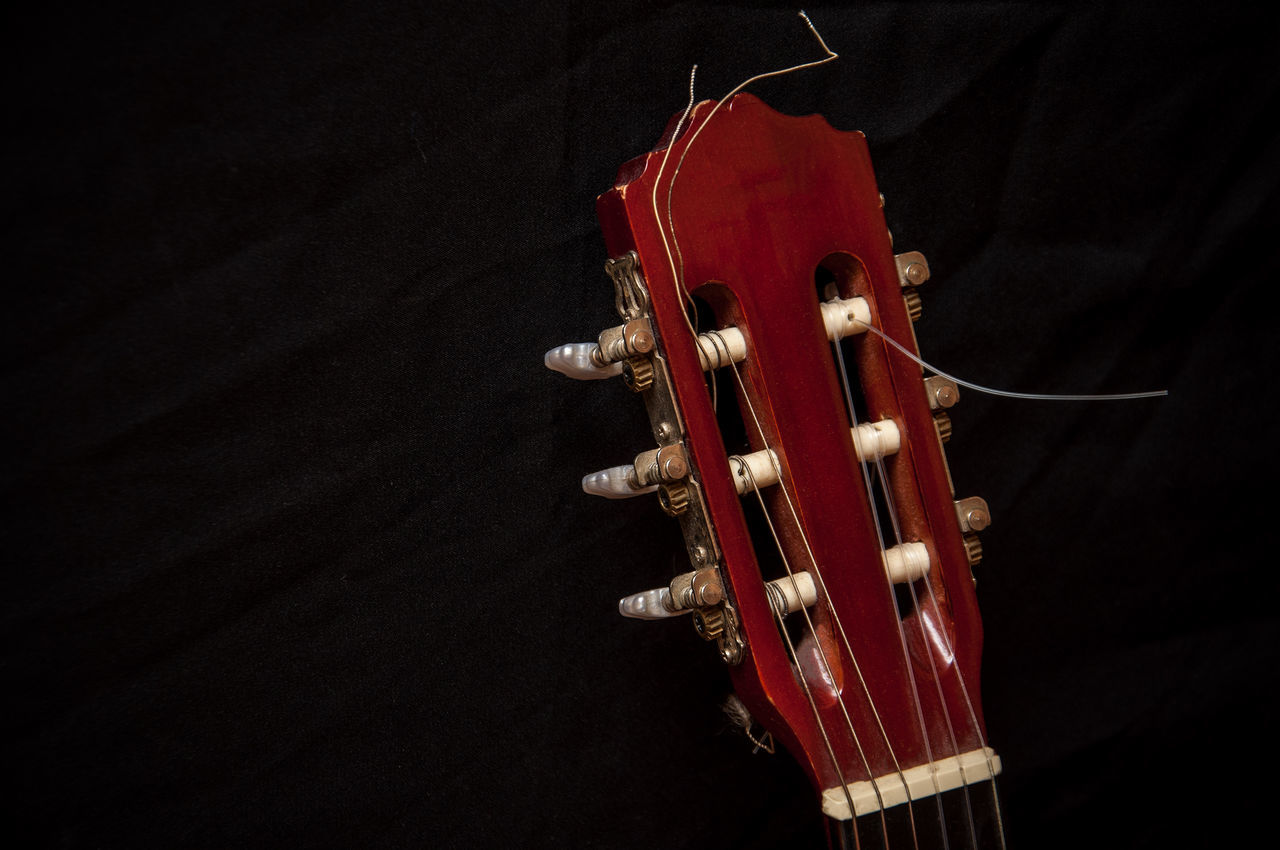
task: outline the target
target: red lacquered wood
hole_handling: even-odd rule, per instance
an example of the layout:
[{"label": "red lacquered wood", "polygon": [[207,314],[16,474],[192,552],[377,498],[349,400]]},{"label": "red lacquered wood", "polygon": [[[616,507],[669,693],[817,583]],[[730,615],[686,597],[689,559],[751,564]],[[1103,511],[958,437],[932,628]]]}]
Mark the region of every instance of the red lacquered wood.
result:
[{"label": "red lacquered wood", "polygon": [[[617,187],[599,198],[598,211],[611,255],[637,251],[686,428],[686,440],[723,553],[723,570],[748,646],[742,663],[731,668],[736,690],[753,714],[791,749],[819,789],[870,778],[981,747],[984,739],[978,694],[981,625],[948,479],[918,366],[869,333],[856,342],[856,367],[871,419],[893,418],[903,435],[902,449],[887,462],[904,541],[924,541],[931,552],[931,593],[917,581],[921,609],[907,613],[901,633],[862,474],[849,433],[849,416],[820,312],[813,275],[823,261],[837,276],[844,298],[862,294],[872,305],[874,324],[910,349],[915,347],[863,134],[835,131],[820,116],[783,117],[749,94],[739,94],[715,111],[711,101],[696,106],[659,179],[662,148],[622,168]],[[777,452],[800,520],[796,524],[778,486],[763,492],[793,570],[810,570],[816,558],[828,594],[813,611],[819,625],[839,617],[870,696],[865,696],[852,659],[837,636],[837,675],[861,752],[838,705],[827,699],[819,710],[836,763],[795,674],[767,603],[761,573],[740,498],[733,487],[724,445],[653,207],[655,191],[665,224],[669,182],[683,156],[670,201],[686,287],[712,305],[719,326],[736,325],[748,338],[748,358],[739,368],[764,434],[761,441],[748,405],[742,407],[753,451],[768,445]],[[903,655],[904,633],[913,664]]]}]

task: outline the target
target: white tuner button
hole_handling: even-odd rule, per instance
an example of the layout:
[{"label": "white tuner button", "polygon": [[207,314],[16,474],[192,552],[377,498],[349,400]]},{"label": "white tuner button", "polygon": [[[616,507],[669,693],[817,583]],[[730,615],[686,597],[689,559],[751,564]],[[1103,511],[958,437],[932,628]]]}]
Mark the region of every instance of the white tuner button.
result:
[{"label": "white tuner button", "polygon": [[608,468],[585,476],[582,481],[583,492],[612,499],[622,499],[653,492],[662,484],[676,482],[690,474],[688,463],[682,444],[674,444],[643,452],[637,456],[634,463]]},{"label": "white tuner button", "polygon": [[717,568],[707,567],[676,576],[667,587],[657,588],[625,597],[619,601],[619,611],[623,616],[639,619],[661,619],[675,616],[697,608],[714,606],[724,600],[724,592]]},{"label": "white tuner button", "polygon": [[583,342],[562,345],[547,352],[544,357],[544,363],[548,368],[579,380],[598,380],[616,376],[622,372],[622,363],[616,362],[598,366],[594,361],[592,353],[599,350],[598,344],[593,342]]},{"label": "white tuner button", "polygon": [[661,587],[624,597],[618,603],[619,611],[624,617],[647,620],[664,619],[687,613],[688,609],[676,609],[672,601],[669,587]]},{"label": "white tuner button", "polygon": [[582,488],[585,493],[611,499],[624,499],[656,491],[657,485],[642,486],[635,482],[635,469],[633,465],[623,465],[605,469],[589,474],[582,479]]}]

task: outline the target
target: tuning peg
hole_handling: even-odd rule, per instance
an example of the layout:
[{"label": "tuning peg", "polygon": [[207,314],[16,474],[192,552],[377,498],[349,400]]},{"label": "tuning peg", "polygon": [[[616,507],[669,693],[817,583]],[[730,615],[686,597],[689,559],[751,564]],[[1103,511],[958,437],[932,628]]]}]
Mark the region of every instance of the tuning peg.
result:
[{"label": "tuning peg", "polygon": [[645,591],[625,597],[619,601],[619,612],[626,617],[640,619],[662,619],[686,613],[692,609],[717,605],[724,599],[724,592],[718,571],[714,566],[677,575],[668,586]]},{"label": "tuning peg", "polygon": [[677,609],[672,602],[669,587],[661,587],[624,597],[618,604],[620,614],[624,617],[649,620],[669,618],[687,613],[689,609]]},{"label": "tuning peg", "polygon": [[596,343],[579,343],[562,346],[547,353],[544,360],[548,367],[577,379],[594,380],[621,374],[628,387],[637,393],[647,390],[654,382],[654,368],[650,358],[656,345],[650,322],[647,318],[631,319],[623,325],[607,329],[600,334]]},{"label": "tuning peg", "polygon": [[582,484],[584,492],[612,499],[628,498],[657,490],[658,486],[676,482],[689,474],[689,464],[682,445],[674,444],[643,452],[637,456],[633,464],[613,467],[584,476]]},{"label": "tuning peg", "polygon": [[[724,600],[724,590],[717,568],[710,567],[676,576],[668,587],[657,588],[628,596],[619,601],[619,611],[623,616],[638,619],[666,619],[696,609],[712,608]],[[764,583],[766,596],[775,615],[780,618],[815,604],[818,594],[815,581],[807,571],[797,571],[791,575]]]},{"label": "tuning peg", "polygon": [[622,372],[622,363],[616,362],[601,365],[596,362],[594,353],[599,351],[598,343],[582,342],[562,345],[547,352],[544,357],[544,363],[548,368],[579,380],[598,380],[616,376]]}]

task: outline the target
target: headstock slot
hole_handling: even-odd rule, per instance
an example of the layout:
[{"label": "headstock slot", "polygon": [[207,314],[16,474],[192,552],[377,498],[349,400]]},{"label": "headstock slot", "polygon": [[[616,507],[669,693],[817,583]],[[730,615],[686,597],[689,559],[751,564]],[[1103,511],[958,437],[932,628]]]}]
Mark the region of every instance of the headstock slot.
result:
[{"label": "headstock slot", "polygon": [[[878,525],[880,540],[886,549],[900,543],[921,542],[930,550],[930,563],[938,563],[933,531],[927,521],[911,464],[917,434],[904,434],[900,450],[869,464],[865,475],[870,506]],[[887,419],[902,427],[902,405],[892,387],[891,359],[905,359],[874,333],[848,336],[832,344],[832,353],[842,378],[850,427]],[[848,252],[835,252],[823,258],[814,271],[815,290],[820,300],[863,298],[870,305],[874,326],[879,327],[881,312],[877,300],[877,292],[862,260]],[[946,607],[946,589],[937,571],[933,571],[910,586],[895,584],[893,588],[899,614],[909,625],[915,616],[929,617],[933,634],[945,633],[947,647],[954,644],[953,624]],[[918,656],[926,650],[918,627],[907,629],[907,643]],[[938,661],[948,664],[949,648]],[[930,431],[921,438],[929,439]]]}]

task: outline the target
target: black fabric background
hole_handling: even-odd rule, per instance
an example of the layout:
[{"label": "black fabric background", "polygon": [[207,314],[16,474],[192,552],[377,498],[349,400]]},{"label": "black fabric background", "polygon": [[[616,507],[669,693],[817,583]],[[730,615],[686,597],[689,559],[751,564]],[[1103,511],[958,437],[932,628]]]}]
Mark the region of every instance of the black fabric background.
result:
[{"label": "black fabric background", "polygon": [[[728,675],[686,624],[622,621],[617,597],[666,582],[683,558],[675,529],[647,499],[613,504],[583,496],[577,479],[648,447],[642,407],[619,383],[577,384],[542,368],[546,348],[592,337],[614,318],[593,203],[621,162],[649,149],[686,97],[689,66],[699,63],[698,94],[715,98],[749,75],[819,55],[793,9],[625,3],[404,5],[218,4],[202,11],[48,7],[8,20],[5,194],[3,656],[8,845],[41,847],[820,847],[812,794],[789,757],[755,755],[719,714]],[[933,268],[918,333],[925,357],[960,376],[1006,388],[1055,392],[1169,388],[1167,400],[1102,404],[1015,402],[964,393],[948,453],[960,491],[984,495],[995,514],[977,587],[987,629],[983,692],[1012,844],[1022,847],[1231,847],[1266,813],[1274,781],[1253,774],[1274,761],[1278,639],[1273,519],[1275,388],[1270,384],[1280,169],[1276,13],[1226,3],[1127,5],[872,4],[808,10],[840,61],[753,87],[773,107],[867,132],[897,247],[925,251]]]}]

